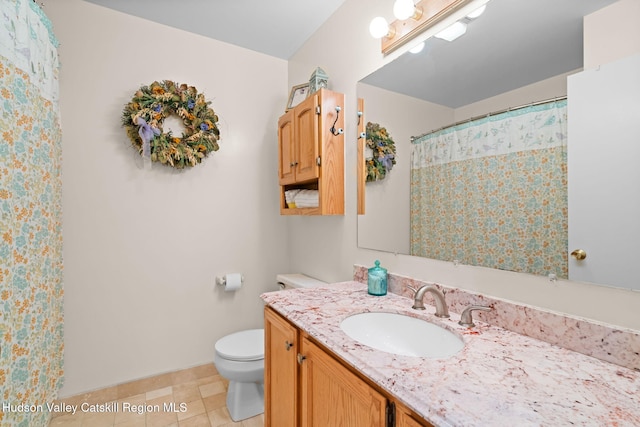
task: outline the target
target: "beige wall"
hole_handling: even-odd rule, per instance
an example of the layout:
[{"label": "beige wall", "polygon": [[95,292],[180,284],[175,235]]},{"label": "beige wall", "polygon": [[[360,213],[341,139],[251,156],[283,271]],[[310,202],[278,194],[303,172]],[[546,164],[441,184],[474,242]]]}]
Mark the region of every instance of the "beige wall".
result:
[{"label": "beige wall", "polygon": [[585,44],[584,59],[584,69],[594,68],[601,64],[611,62],[631,55],[640,52],[640,26],[637,21],[640,16],[640,0],[621,0],[586,17],[584,21]]},{"label": "beige wall", "polygon": [[[62,0],[45,5],[61,44],[61,105],[63,121],[63,209],[65,312],[65,384],[62,397],[138,378],[214,361],[214,341],[228,332],[262,326],[262,292],[275,289],[275,274],[288,271],[288,259],[281,250],[286,244],[286,222],[278,215],[276,122],[287,97],[287,62],[76,0]],[[121,110],[140,86],[163,78],[189,84],[204,93],[221,120],[221,148],[194,169],[180,171],[154,163],[152,171],[145,171],[120,124]],[[245,286],[234,294],[216,289],[214,278],[231,271],[245,274]]]},{"label": "beige wall", "polygon": [[[356,82],[402,52],[383,58],[379,52],[379,43],[368,35],[368,23],[377,15],[389,16],[389,1],[348,0],[331,18],[289,61],[289,85],[307,80],[312,70],[319,65],[330,75],[330,87],[346,94],[346,185],[346,214],[344,218],[290,218],[290,236],[297,236],[290,240],[289,255],[295,269],[328,281],[346,280],[351,277],[353,264],[372,265],[375,259],[380,259],[383,266],[396,273],[459,287],[539,307],[636,329],[640,329],[640,319],[637,315],[637,308],[640,304],[640,293],[569,281],[550,282],[547,278],[532,275],[501,271],[479,267],[455,266],[450,263],[357,248],[356,181],[355,169],[356,159]],[[620,18],[636,4],[636,0],[623,0],[615,12]],[[617,20],[593,23],[602,32]],[[629,38],[637,33],[629,30]]]},{"label": "beige wall", "polygon": [[567,92],[567,77],[572,74],[581,70],[576,70],[571,72],[552,77],[514,90],[455,109],[455,122],[466,120],[473,117],[513,107],[524,105],[533,102],[559,97],[566,96]]}]

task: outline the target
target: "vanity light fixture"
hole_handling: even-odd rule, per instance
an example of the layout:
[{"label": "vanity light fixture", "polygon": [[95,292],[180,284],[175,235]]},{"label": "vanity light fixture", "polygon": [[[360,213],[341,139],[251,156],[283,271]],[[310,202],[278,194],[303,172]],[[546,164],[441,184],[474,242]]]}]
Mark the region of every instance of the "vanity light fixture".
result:
[{"label": "vanity light fixture", "polygon": [[389,38],[393,38],[394,34],[391,30],[392,30],[387,21],[384,17],[375,17],[371,22],[369,28],[370,33],[373,38],[379,39],[385,37]]},{"label": "vanity light fixture", "polygon": [[435,37],[449,41],[452,41],[466,33],[467,25],[465,21],[472,20],[477,18],[483,14],[486,8],[486,4],[485,4],[466,15],[466,19],[461,20],[463,21],[458,21],[446,28],[440,32],[434,35]]},{"label": "vanity light fixture", "polygon": [[[420,19],[422,15],[422,9],[414,4],[414,0],[395,0],[393,7],[393,13],[395,18],[401,22],[410,18],[416,20]],[[383,17],[376,17],[371,22],[369,28],[371,36],[378,39],[385,37],[392,38],[395,34],[395,30],[394,26],[390,26],[386,19]]]},{"label": "vanity light fixture", "polygon": [[[460,36],[466,29],[465,21],[469,21],[481,15],[484,10],[484,5],[490,0],[395,0],[393,7],[394,14],[397,19],[389,24],[385,17],[377,17],[372,20],[370,26],[370,32],[373,37],[381,39],[381,50],[383,54],[387,55],[436,25],[446,20],[452,21],[452,15],[463,15],[453,19],[464,20],[461,24],[454,24],[454,29],[450,30],[448,28],[442,31],[450,31],[457,30]],[[445,32],[444,36],[450,37]]]},{"label": "vanity light fixture", "polygon": [[467,25],[465,22],[458,21],[453,24],[438,33],[433,36],[450,42],[456,39],[466,33]]},{"label": "vanity light fixture", "polygon": [[419,19],[422,14],[422,9],[414,5],[414,0],[395,0],[393,7],[393,13],[396,19],[401,20],[405,20],[410,18],[415,19]]}]

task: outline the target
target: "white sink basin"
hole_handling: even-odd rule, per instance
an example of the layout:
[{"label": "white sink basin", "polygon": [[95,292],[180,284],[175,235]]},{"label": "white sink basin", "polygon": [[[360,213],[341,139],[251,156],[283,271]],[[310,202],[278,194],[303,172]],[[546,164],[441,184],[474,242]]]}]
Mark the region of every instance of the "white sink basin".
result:
[{"label": "white sink basin", "polygon": [[400,355],[435,358],[445,358],[453,355],[460,351],[464,346],[462,339],[454,333],[437,325],[423,320],[400,314],[381,312],[366,312],[347,317],[340,324],[341,329],[351,338],[367,346],[386,352]]}]

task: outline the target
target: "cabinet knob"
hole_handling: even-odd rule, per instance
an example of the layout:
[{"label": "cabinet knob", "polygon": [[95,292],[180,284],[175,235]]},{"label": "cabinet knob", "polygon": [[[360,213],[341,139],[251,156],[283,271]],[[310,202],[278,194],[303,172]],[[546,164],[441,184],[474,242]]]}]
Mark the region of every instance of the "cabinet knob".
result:
[{"label": "cabinet knob", "polygon": [[306,361],[306,356],[301,355],[303,354],[298,353],[297,358],[297,360],[300,365],[302,364],[305,359]]},{"label": "cabinet knob", "polygon": [[288,341],[285,341],[285,347],[286,351],[288,351],[292,348],[294,344]]}]

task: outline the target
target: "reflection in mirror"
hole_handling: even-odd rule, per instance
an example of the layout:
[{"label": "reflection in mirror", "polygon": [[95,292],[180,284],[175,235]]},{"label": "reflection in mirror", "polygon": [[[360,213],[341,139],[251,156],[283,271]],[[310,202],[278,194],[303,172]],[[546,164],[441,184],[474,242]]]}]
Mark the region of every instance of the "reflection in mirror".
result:
[{"label": "reflection in mirror", "polygon": [[554,274],[560,278],[567,278],[566,248],[567,244],[567,111],[566,100],[552,100],[499,113],[494,113],[417,137],[412,142],[410,200],[411,254],[441,260],[458,260],[463,263],[519,272],[538,274]]},{"label": "reflection in mirror", "polygon": [[[584,16],[610,4],[615,0],[568,0],[560,2],[552,0],[492,0],[482,17],[467,21],[467,34],[452,42],[431,38],[421,53],[403,55],[358,83],[358,97],[365,99],[367,106],[367,121],[376,122],[388,129],[396,143],[397,165],[385,180],[366,184],[366,214],[358,217],[358,247],[411,254],[411,235],[409,223],[411,138],[470,118],[567,94],[567,77],[581,71],[583,64],[583,46],[582,21]],[[537,274],[557,273],[552,267],[544,266]],[[567,264],[566,235],[562,261]],[[462,264],[483,265],[481,261],[466,262],[463,258]],[[598,279],[599,283],[626,286]]]}]

